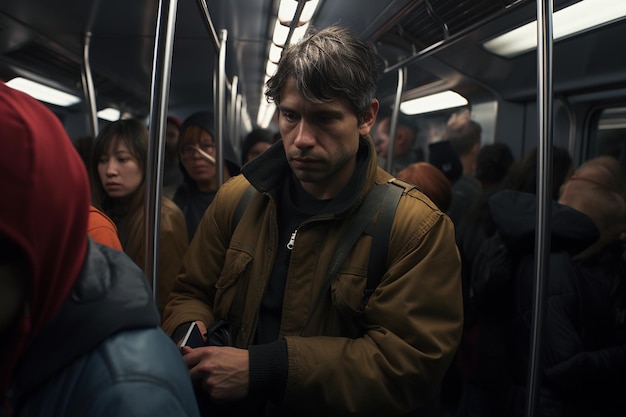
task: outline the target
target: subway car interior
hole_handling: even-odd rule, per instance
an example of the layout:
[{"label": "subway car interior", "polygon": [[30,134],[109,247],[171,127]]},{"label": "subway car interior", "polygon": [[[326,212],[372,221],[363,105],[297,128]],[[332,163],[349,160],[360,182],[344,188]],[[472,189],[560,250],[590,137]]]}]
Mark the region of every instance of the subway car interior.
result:
[{"label": "subway car interior", "polygon": [[[264,110],[263,84],[277,59],[273,40],[280,2],[238,0],[209,2],[185,0],[159,3],[154,1],[54,1],[23,0],[2,2],[0,9],[0,78],[7,81],[20,77],[54,87],[77,98],[72,105],[49,105],[63,120],[71,138],[89,135],[89,102],[85,97],[81,78],[86,62],[91,70],[97,111],[113,109],[113,117],[128,116],[149,119],[157,21],[174,25],[167,112],[182,119],[198,109],[215,109],[215,73],[220,61],[219,44],[224,38],[225,99],[228,138],[238,148],[241,137],[255,125],[276,123],[272,110]],[[509,144],[518,158],[538,143],[537,111],[538,65],[536,49],[532,45],[521,52],[502,54],[489,49],[489,42],[508,31],[533,22],[538,17],[535,0],[488,0],[456,1],[396,0],[383,2],[376,0],[340,1],[305,1],[301,17],[307,22],[294,28],[291,42],[307,27],[323,28],[333,24],[345,25],[360,37],[373,43],[381,58],[381,77],[378,93],[382,113],[391,113],[396,99],[399,79],[403,77],[401,100],[406,101],[452,90],[466,99],[473,118],[483,126],[483,143],[498,141]],[[622,3],[601,1],[593,10],[608,9],[609,21],[554,40],[552,70],[554,143],[568,147],[578,162],[606,146],[619,149],[623,161],[623,147],[615,137],[622,133],[625,113],[623,100],[626,83],[626,57],[619,43],[626,30],[626,21],[619,14]],[[455,107],[414,115],[423,145],[429,124],[445,121]],[[592,1],[556,0],[552,3],[556,32],[560,10]],[[174,8],[175,18],[168,21],[164,11]],[[298,2],[285,0],[295,14]],[[283,23],[290,24],[290,17],[280,16]]]},{"label": "subway car interior", "polygon": [[[349,28],[357,37],[372,43],[380,59],[379,116],[405,114],[418,126],[417,146],[426,149],[433,132],[441,131],[452,114],[465,108],[482,127],[482,144],[507,143],[518,161],[532,149],[551,143],[568,149],[575,166],[596,155],[613,155],[626,169],[626,53],[622,44],[626,36],[626,0],[221,0],[55,0],[1,0],[0,5],[0,78],[17,89],[20,82],[35,82],[67,94],[67,101],[54,104],[41,98],[62,121],[71,139],[94,136],[106,123],[126,116],[164,125],[164,114],[182,119],[197,111],[210,110],[217,114],[218,132],[239,151],[246,133],[259,126],[278,130],[277,113],[264,97],[265,83],[273,71],[283,48],[314,28],[321,29],[336,24]],[[420,109],[412,106],[443,94],[443,104]],[[537,24],[542,5],[549,21],[547,28]],[[516,30],[524,33],[518,50],[511,37]]]}]

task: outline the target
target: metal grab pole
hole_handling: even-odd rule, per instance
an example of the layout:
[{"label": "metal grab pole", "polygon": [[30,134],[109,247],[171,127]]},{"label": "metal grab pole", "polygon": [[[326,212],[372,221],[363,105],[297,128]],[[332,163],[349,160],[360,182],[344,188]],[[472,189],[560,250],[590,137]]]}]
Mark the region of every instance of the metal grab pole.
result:
[{"label": "metal grab pole", "polygon": [[89,53],[90,49],[91,32],[86,32],[83,39],[83,58],[81,76],[82,85],[84,94],[89,106],[89,126],[91,133],[91,141],[95,140],[99,132],[97,116],[97,110],[95,96],[95,90],[93,82]]},{"label": "metal grab pole", "polygon": [[537,4],[537,25],[538,101],[538,110],[539,144],[538,148],[536,225],[535,244],[535,277],[533,289],[533,311],[531,333],[531,347],[527,388],[526,417],[534,417],[537,406],[542,373],[541,359],[544,334],[546,302],[547,296],[551,231],[550,221],[551,217],[552,187],[552,65],[553,40],[552,0],[539,0]]},{"label": "metal grab pole", "polygon": [[403,90],[406,80],[406,72],[405,67],[400,67],[398,70],[398,82],[396,94],[394,102],[394,107],[390,122],[389,142],[388,145],[386,165],[386,171],[393,175],[395,174],[392,172],[397,128],[397,123]]},{"label": "metal grab pole", "polygon": [[226,87],[226,73],[225,75],[226,52],[227,30],[222,29],[220,33],[220,44],[215,84],[214,86],[217,91],[215,107],[216,123],[216,167],[218,179],[218,187],[224,183],[224,147],[223,149],[224,137],[225,103],[226,97],[225,93]]},{"label": "metal grab pole", "polygon": [[149,139],[145,184],[146,190],[144,224],[145,228],[144,243],[144,270],[152,285],[154,299],[157,300],[158,278],[158,257],[160,221],[163,171],[164,163],[164,151],[167,111],[176,16],[178,0],[160,0],[159,5],[155,36],[155,43],[153,61],[151,87],[151,100],[149,126]]},{"label": "metal grab pole", "polygon": [[233,145],[237,154],[239,154],[239,139],[236,133],[236,129],[235,125],[236,121],[237,102],[238,76],[233,76],[232,84],[230,90],[230,98],[228,112],[228,133],[229,139]]}]

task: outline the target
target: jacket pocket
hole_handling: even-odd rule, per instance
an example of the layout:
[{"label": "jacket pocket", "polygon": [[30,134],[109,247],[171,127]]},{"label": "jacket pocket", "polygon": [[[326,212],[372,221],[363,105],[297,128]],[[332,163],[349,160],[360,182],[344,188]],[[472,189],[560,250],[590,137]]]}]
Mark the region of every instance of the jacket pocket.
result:
[{"label": "jacket pocket", "polygon": [[215,317],[223,319],[227,318],[230,309],[238,292],[238,287],[242,280],[241,278],[246,272],[246,270],[253,260],[253,256],[246,252],[230,249],[228,249],[224,265],[225,265],[219,278],[215,285],[216,295],[215,293],[214,309]]},{"label": "jacket pocket", "polygon": [[363,332],[359,323],[359,319],[363,313],[363,303],[367,278],[367,268],[357,267],[346,268],[341,270],[331,284],[331,299],[344,331],[349,331],[349,334],[355,337]]}]

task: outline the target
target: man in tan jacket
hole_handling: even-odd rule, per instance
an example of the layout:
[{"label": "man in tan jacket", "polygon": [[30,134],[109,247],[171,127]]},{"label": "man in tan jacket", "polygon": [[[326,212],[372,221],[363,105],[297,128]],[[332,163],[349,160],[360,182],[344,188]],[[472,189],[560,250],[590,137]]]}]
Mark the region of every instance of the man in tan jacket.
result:
[{"label": "man in tan jacket", "polygon": [[[276,73],[268,82],[266,95],[278,105],[281,140],[245,166],[240,175],[223,184],[205,215],[183,261],[183,267],[164,313],[163,328],[178,342],[191,322],[196,322],[203,332],[220,319],[229,322],[230,346],[183,347],[183,354],[193,380],[201,384],[198,394],[199,402],[209,399],[233,415],[403,415],[427,401],[444,375],[460,339],[462,326],[461,267],[451,221],[423,194],[414,188],[401,194],[391,229],[383,273],[375,279],[377,286],[366,298],[369,257],[385,255],[371,252],[372,236],[362,233],[335,274],[327,281],[328,268],[341,240],[369,192],[388,183],[393,177],[377,166],[375,150],[369,135],[380,105],[375,98],[378,60],[370,47],[341,28],[333,27],[315,33],[284,52]],[[238,203],[251,183],[256,191],[238,222],[234,221]]]}]

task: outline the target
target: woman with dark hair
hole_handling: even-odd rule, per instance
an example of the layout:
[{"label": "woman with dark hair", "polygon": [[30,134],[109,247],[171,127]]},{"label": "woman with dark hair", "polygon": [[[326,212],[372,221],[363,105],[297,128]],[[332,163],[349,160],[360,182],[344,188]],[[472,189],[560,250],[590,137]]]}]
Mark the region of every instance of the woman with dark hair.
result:
[{"label": "woman with dark hair", "polygon": [[[95,205],[101,209],[115,222],[123,249],[139,267],[144,268],[144,214],[146,162],[148,143],[148,129],[137,120],[128,119],[116,121],[102,129],[94,144],[91,167],[93,200]],[[182,258],[187,248],[188,242],[184,218],[180,210],[170,199],[162,196],[159,240],[157,306],[162,313],[180,266]]]}]

